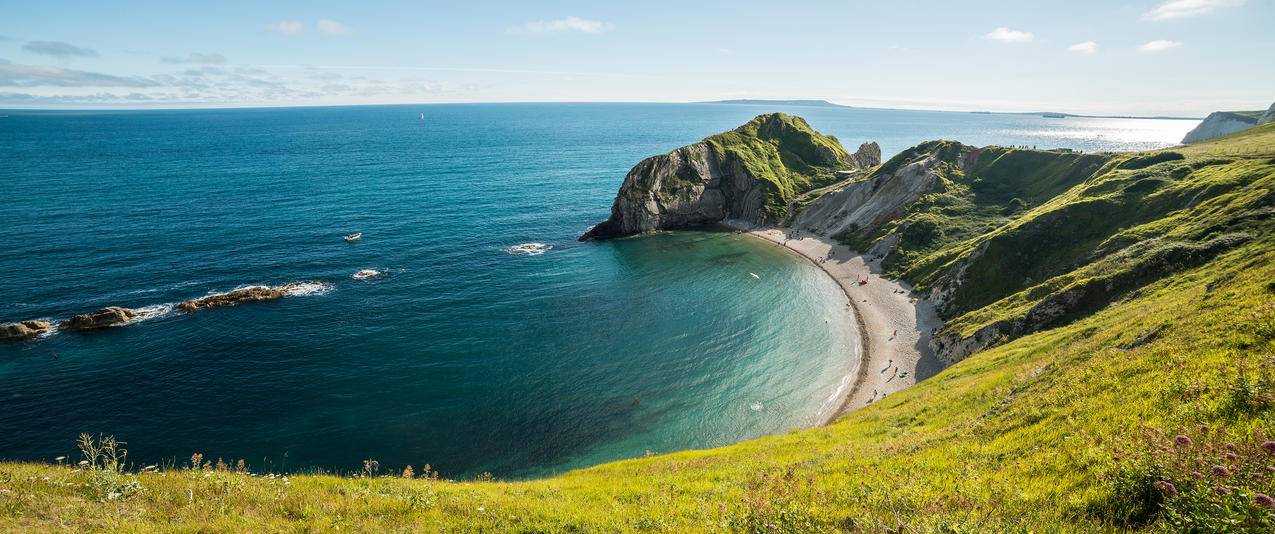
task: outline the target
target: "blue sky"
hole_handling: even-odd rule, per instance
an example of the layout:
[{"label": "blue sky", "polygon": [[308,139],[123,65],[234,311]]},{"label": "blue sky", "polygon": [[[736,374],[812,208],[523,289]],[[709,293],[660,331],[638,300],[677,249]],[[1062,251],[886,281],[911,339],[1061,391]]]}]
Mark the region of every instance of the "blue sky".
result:
[{"label": "blue sky", "polygon": [[580,101],[674,102],[735,98],[817,98],[849,105],[930,109],[1196,115],[1219,109],[1263,109],[1275,99],[1275,3],[1270,0],[1153,0],[1134,2],[914,2],[910,1],[630,2],[379,2],[220,2],[199,7],[186,2],[0,2],[0,107],[183,107],[451,102]]}]

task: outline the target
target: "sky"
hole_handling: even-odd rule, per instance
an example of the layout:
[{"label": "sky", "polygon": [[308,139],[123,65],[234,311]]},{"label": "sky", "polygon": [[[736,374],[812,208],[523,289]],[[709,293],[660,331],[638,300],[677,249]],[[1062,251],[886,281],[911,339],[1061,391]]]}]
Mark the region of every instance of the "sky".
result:
[{"label": "sky", "polygon": [[1200,116],[1216,110],[1266,109],[1275,98],[1275,0],[1019,1],[689,1],[597,2],[392,1],[158,2],[0,1],[0,108],[129,108],[324,105],[474,102],[681,102],[726,99],[823,99],[844,105],[920,109],[1063,112],[1093,114]]}]

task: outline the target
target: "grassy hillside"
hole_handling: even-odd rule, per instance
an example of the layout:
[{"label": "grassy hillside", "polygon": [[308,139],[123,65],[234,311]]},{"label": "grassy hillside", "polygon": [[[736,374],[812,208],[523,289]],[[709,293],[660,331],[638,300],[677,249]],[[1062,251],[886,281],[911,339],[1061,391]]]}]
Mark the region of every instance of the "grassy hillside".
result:
[{"label": "grassy hillside", "polygon": [[[107,467],[76,468],[34,464],[0,463],[0,530],[245,530],[539,532],[967,532],[1012,531],[1057,532],[1147,530],[1270,532],[1275,523],[1275,459],[1275,335],[1275,224],[1269,216],[1275,184],[1275,128],[1274,124],[1187,148],[1139,154],[1095,155],[992,149],[970,156],[972,148],[941,142],[912,154],[939,148],[955,156],[978,158],[967,170],[945,169],[944,190],[898,220],[928,215],[957,228],[908,250],[891,269],[918,280],[981,247],[980,268],[997,266],[1008,281],[999,289],[990,281],[958,300],[959,320],[973,324],[1014,313],[1021,299],[1040,299],[1058,289],[1040,284],[1074,284],[1122,275],[1111,296],[1050,327],[979,352],[925,381],[826,426],[704,451],[690,451],[606,464],[539,481],[434,481],[417,465],[411,480],[401,477],[403,466],[384,466],[391,476],[356,477],[247,475],[211,466],[125,474]],[[1005,210],[1015,197],[1023,201],[1020,210]],[[1009,245],[1035,247],[1019,253]]]},{"label": "grassy hillside", "polygon": [[736,129],[709,137],[704,140],[722,161],[737,161],[751,174],[769,185],[763,208],[770,220],[779,220],[790,202],[803,192],[834,182],[836,171],[847,167],[849,154],[834,137],[822,135],[812,129],[802,118],[780,113],[772,113],[759,116]]}]

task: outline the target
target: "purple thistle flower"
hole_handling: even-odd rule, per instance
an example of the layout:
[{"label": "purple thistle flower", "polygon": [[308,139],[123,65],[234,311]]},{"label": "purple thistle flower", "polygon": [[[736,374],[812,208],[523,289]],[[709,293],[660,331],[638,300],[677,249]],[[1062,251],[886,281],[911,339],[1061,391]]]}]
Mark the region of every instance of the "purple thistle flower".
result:
[{"label": "purple thistle flower", "polygon": [[1160,490],[1169,496],[1176,496],[1178,492],[1177,488],[1171,483],[1165,480],[1161,480],[1154,483],[1153,486]]},{"label": "purple thistle flower", "polygon": [[1218,486],[1213,489],[1219,494],[1224,495],[1230,495],[1233,491],[1229,488],[1221,486]]},{"label": "purple thistle flower", "polygon": [[1228,443],[1223,446],[1228,450],[1231,451],[1235,451],[1237,448],[1235,444],[1232,443]]},{"label": "purple thistle flower", "polygon": [[1189,437],[1185,435],[1179,435],[1175,437],[1175,441],[1179,446],[1184,447],[1191,447],[1193,444],[1193,440]]},{"label": "purple thistle flower", "polygon": [[1254,501],[1258,504],[1264,507],[1271,508],[1275,508],[1275,499],[1265,494],[1261,493],[1256,493],[1254,496]]},{"label": "purple thistle flower", "polygon": [[1236,461],[1240,458],[1237,454],[1230,452],[1223,454],[1223,459],[1229,461]]},{"label": "purple thistle flower", "polygon": [[1199,471],[1195,471],[1191,473],[1192,477],[1197,479],[1202,478],[1203,478],[1204,475],[1200,472]]},{"label": "purple thistle flower", "polygon": [[1262,443],[1261,447],[1265,450],[1271,455],[1275,455],[1275,441],[1267,440]]},{"label": "purple thistle flower", "polygon": [[1210,471],[1213,474],[1220,477],[1225,477],[1230,476],[1231,472],[1225,467],[1220,465],[1216,465],[1211,467]]}]

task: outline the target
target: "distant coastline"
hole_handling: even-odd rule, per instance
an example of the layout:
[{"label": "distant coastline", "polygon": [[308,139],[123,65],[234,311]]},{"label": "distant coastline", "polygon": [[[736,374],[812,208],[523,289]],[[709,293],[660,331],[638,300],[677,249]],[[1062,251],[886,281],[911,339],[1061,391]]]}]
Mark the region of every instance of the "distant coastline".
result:
[{"label": "distant coastline", "polygon": [[951,113],[989,114],[1012,115],[1036,115],[1049,118],[1103,118],[1126,119],[1170,120],[1202,120],[1203,117],[1114,115],[1090,115],[1045,111],[1021,112],[1012,112],[979,110],[971,111],[923,109],[885,108],[851,106],[834,103],[826,100],[809,99],[729,99],[722,100],[690,102],[694,104],[749,105],[782,105],[873,110],[908,111],[926,111]]}]

